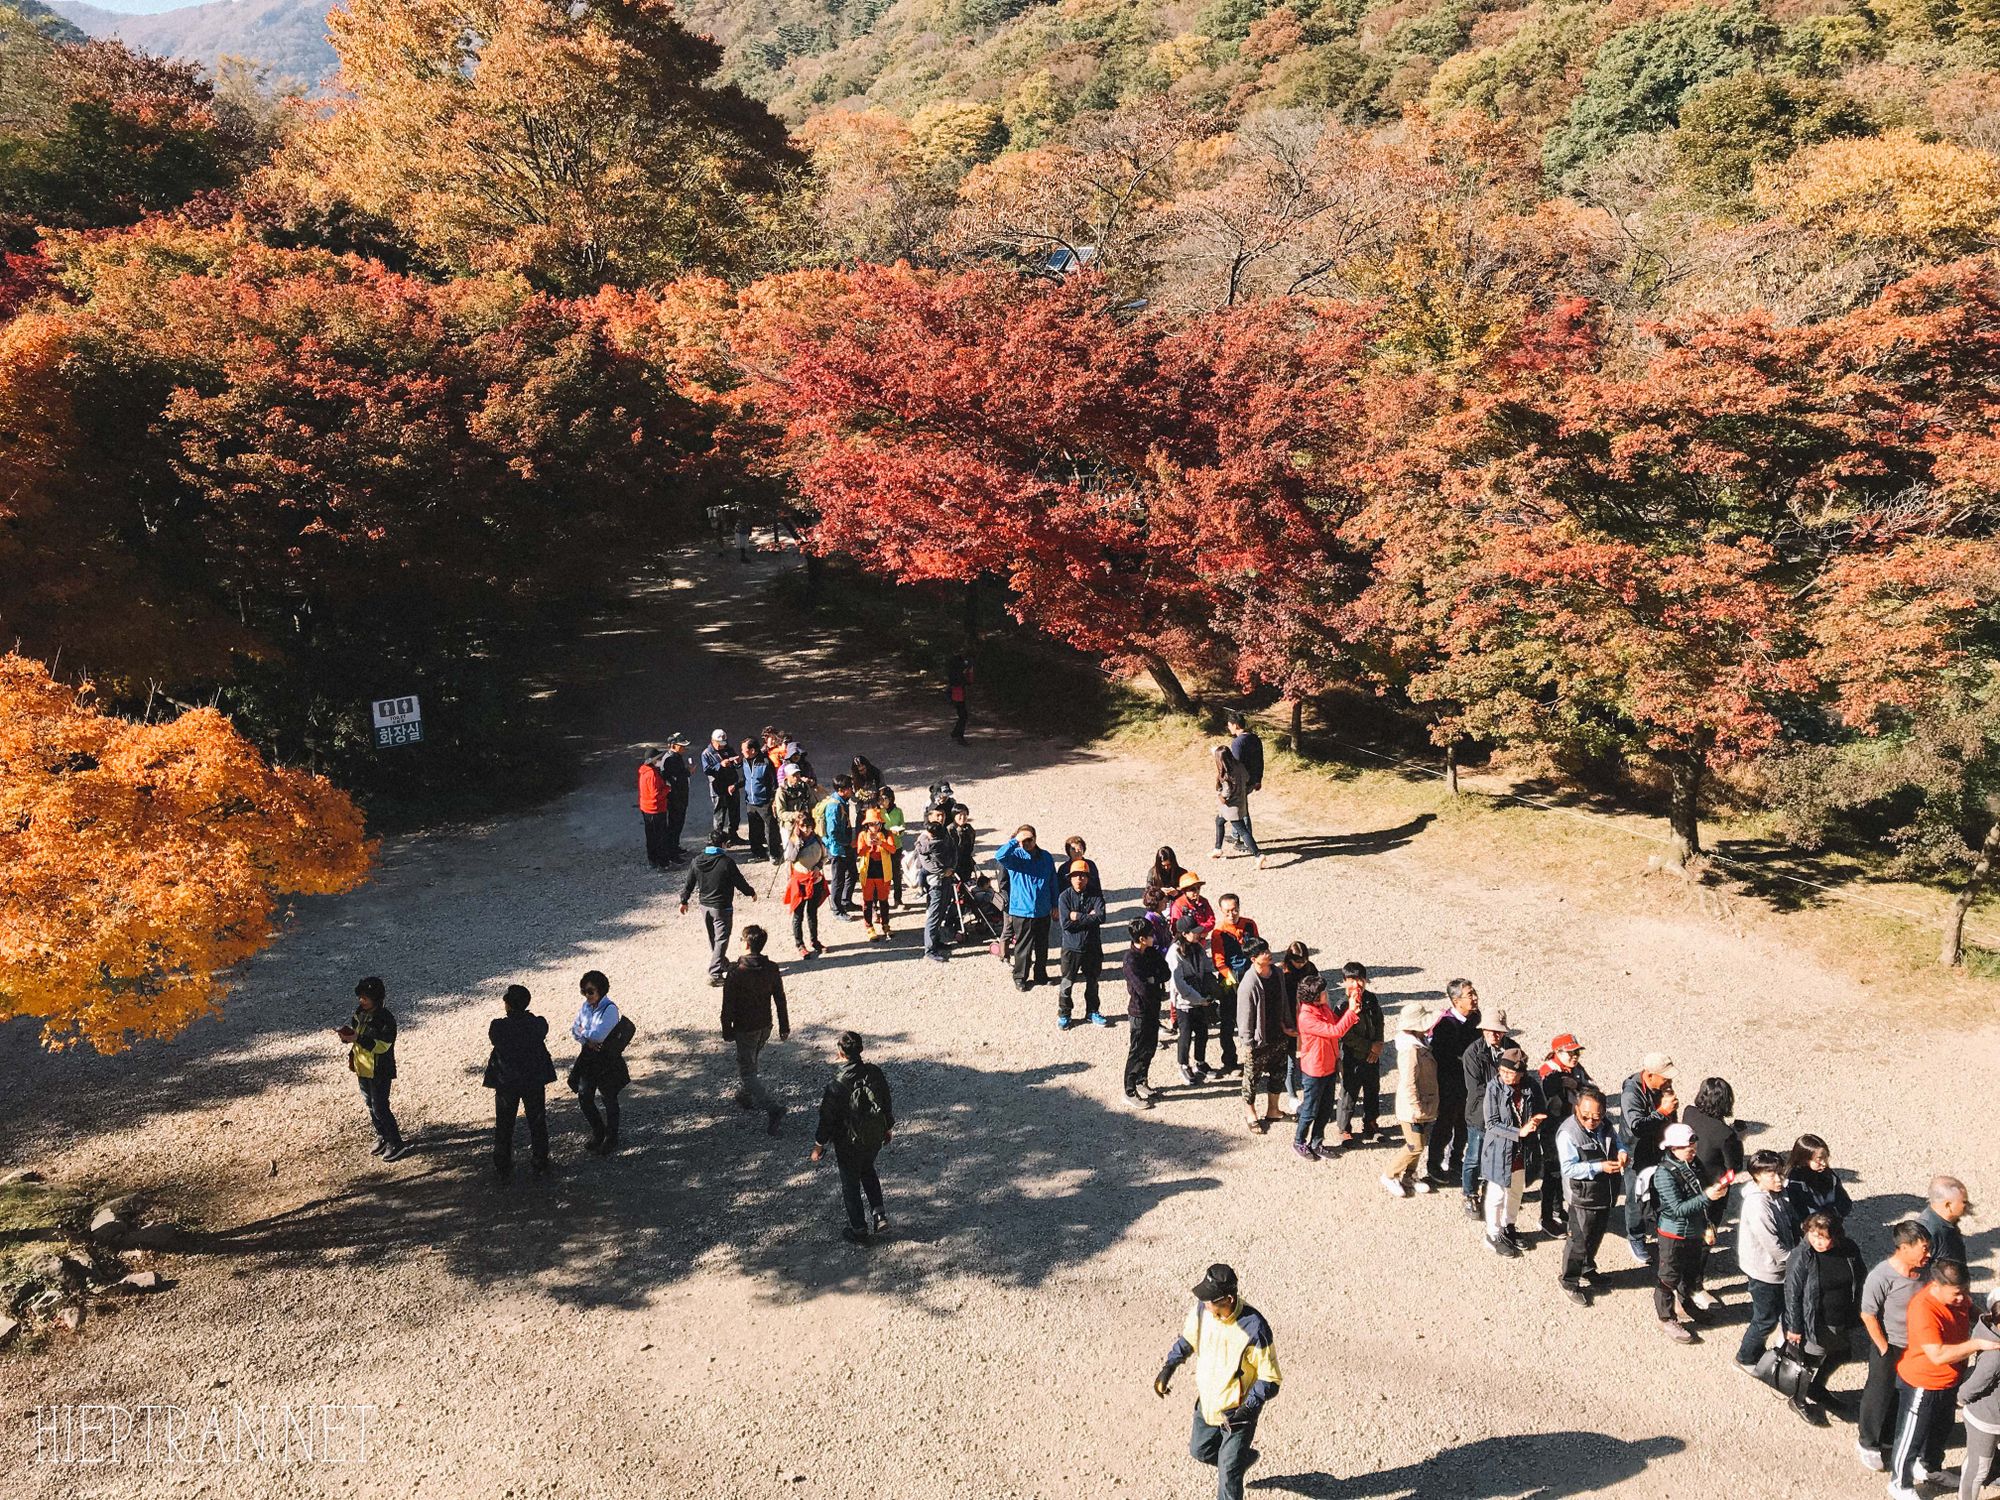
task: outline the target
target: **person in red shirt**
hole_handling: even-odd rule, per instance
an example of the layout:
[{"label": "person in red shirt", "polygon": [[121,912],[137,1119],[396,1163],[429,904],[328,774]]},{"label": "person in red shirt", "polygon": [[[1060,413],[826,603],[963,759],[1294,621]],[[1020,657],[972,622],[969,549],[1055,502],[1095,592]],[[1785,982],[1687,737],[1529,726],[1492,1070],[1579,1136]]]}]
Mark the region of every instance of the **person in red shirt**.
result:
[{"label": "person in red shirt", "polygon": [[1295,1130],[1294,1153],[1314,1161],[1324,1160],[1323,1138],[1341,1068],[1342,1040],[1362,1015],[1362,998],[1358,989],[1348,994],[1344,1008],[1337,1015],[1327,1002],[1325,980],[1316,972],[1298,981],[1296,1019],[1302,1091]]},{"label": "person in red shirt", "polygon": [[1177,931],[1184,917],[1193,916],[1203,933],[1205,942],[1216,921],[1213,909],[1202,893],[1203,880],[1192,872],[1183,872],[1174,889],[1174,897],[1168,913],[1170,925]]},{"label": "person in red shirt", "polygon": [[1973,1303],[1966,1288],[1967,1270],[1962,1262],[1947,1260],[1933,1263],[1930,1282],[1912,1296],[1906,1314],[1907,1344],[1896,1371],[1901,1398],[1895,1441],[1890,1458],[1891,1500],[1918,1500],[1919,1489],[1942,1465],[1944,1445],[1954,1414],[1953,1392],[1962,1376],[1962,1364],[1968,1357],[2000,1348],[2000,1341],[1971,1337]]},{"label": "person in red shirt", "polygon": [[669,843],[667,837],[668,809],[668,790],[665,778],[661,774],[658,761],[665,751],[656,751],[639,764],[637,776],[637,797],[644,827],[645,848],[649,865],[656,870],[669,868]]}]

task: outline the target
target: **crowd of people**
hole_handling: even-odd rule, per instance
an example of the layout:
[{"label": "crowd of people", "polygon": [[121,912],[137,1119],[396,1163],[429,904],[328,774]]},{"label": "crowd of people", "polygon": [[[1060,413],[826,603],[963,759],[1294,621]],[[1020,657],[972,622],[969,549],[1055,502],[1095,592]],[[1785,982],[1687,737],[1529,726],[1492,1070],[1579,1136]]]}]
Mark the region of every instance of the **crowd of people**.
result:
[{"label": "crowd of people", "polygon": [[[1245,1129],[1261,1136],[1286,1121],[1293,1154],[1315,1165],[1387,1147],[1376,1181],[1398,1201],[1455,1191],[1494,1255],[1510,1259],[1559,1244],[1553,1276],[1560,1294],[1587,1308],[1614,1288],[1598,1257],[1615,1223],[1667,1340],[1696,1344],[1721,1309],[1717,1249],[1730,1242],[1748,1306],[1734,1362],[1817,1427],[1831,1410],[1854,1416],[1858,1461],[1888,1475],[1891,1500],[1955,1479],[1961,1500],[1974,1500],[1992,1472],[2000,1429],[2000,1294],[1976,1308],[1961,1223],[1971,1208],[1963,1182],[1942,1174],[1928,1184],[1924,1212],[1890,1227],[1890,1253],[1868,1268],[1847,1228],[1854,1209],[1822,1137],[1802,1133],[1787,1152],[1745,1149],[1728,1080],[1709,1076],[1683,1104],[1667,1052],[1647,1052],[1613,1092],[1592,1078],[1578,1034],[1559,1031],[1534,1060],[1506,1009],[1486,1009],[1472,980],[1452,978],[1439,1005],[1414,1000],[1389,1017],[1358,960],[1322,972],[1307,942],[1270,940],[1236,892],[1209,898],[1205,879],[1161,846],[1123,930],[1124,1101],[1138,1111],[1234,1074]],[[801,963],[821,956],[820,908],[885,943],[901,910],[922,907],[921,958],[943,964],[968,945],[999,958],[1019,992],[1050,984],[1050,943],[1057,945],[1056,1027],[1113,1026],[1101,994],[1110,914],[1102,875],[1082,834],[1065,837],[1058,857],[1029,824],[1016,827],[981,867],[970,809],[946,782],[930,786],[914,836],[894,790],[863,755],[823,785],[804,747],[776,726],[738,740],[717,729],[693,766],[678,735],[640,764],[639,797],[649,864],[685,870],[679,909],[702,908],[723,1040],[735,1046],[738,1103],[778,1135],[786,1108],[759,1076],[764,1047],[792,1030],[783,977],[761,925],[744,926],[733,960],[734,900],[761,898],[742,866],[772,866]],[[1193,1360],[1198,1393],[1190,1451],[1215,1467],[1223,1500],[1241,1496],[1258,1418],[1280,1381],[1269,1322],[1240,1298],[1233,1268],[1211,1265],[1155,1389],[1164,1397],[1179,1365]],[[888,1080],[853,1031],[840,1034],[816,1121],[811,1159],[837,1158],[846,1239],[865,1245],[889,1225],[875,1161],[895,1128]],[[536,1172],[550,1168],[545,1089],[558,1078],[542,1019],[516,984],[492,1023],[485,1083],[495,1094],[494,1168],[509,1176],[517,1115],[526,1114]],[[602,972],[582,975],[569,1080],[594,1153],[615,1153],[632,1020],[621,1015]],[[389,1104],[396,1032],[381,979],[364,979],[342,1032],[384,1157],[407,1152]],[[1236,852],[1265,863],[1251,825],[1250,797],[1263,783],[1262,744],[1239,715],[1215,750],[1216,860]],[[680,846],[694,769],[708,781],[711,824],[699,854]],[[1845,1364],[1866,1361],[1866,1376],[1853,1410],[1827,1383]],[[1965,1425],[1965,1460],[1956,1476],[1943,1463],[1956,1419]],[[1536,1231],[1521,1223],[1532,1190]],[[1169,1083],[1152,1083],[1165,1051]]]}]

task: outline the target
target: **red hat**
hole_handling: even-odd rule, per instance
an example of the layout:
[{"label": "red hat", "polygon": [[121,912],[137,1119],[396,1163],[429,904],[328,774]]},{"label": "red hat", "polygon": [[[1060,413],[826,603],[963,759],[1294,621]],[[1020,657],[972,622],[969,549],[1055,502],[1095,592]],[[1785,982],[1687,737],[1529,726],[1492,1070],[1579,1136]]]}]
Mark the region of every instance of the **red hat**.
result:
[{"label": "red hat", "polygon": [[1554,1038],[1550,1045],[1550,1052],[1558,1052],[1567,1050],[1576,1051],[1583,1050],[1581,1042],[1572,1034],[1564,1033]]}]

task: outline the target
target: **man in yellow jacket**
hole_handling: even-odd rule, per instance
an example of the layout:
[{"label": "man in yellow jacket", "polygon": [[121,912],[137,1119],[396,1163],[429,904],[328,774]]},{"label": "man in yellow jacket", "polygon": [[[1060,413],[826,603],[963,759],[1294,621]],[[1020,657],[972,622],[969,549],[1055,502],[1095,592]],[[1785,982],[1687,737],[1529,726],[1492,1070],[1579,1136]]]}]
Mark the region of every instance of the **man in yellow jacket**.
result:
[{"label": "man in yellow jacket", "polygon": [[1252,1444],[1262,1408],[1277,1393],[1281,1377],[1270,1326],[1262,1315],[1242,1300],[1234,1268],[1220,1263],[1211,1265],[1203,1279],[1192,1289],[1196,1301],[1154,1384],[1155,1394],[1165,1398],[1177,1369],[1192,1357],[1197,1394],[1190,1444],[1191,1456],[1218,1469],[1218,1500],[1243,1500],[1245,1474],[1258,1456]]}]

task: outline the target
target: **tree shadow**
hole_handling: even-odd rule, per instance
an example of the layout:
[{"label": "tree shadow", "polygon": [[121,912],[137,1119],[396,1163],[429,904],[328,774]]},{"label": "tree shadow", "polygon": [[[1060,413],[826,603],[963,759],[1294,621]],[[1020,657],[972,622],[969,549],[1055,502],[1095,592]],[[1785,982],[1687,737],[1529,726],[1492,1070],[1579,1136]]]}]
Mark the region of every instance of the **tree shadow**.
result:
[{"label": "tree shadow", "polygon": [[1455,1500],[1550,1500],[1590,1494],[1643,1473],[1649,1463],[1683,1452],[1687,1443],[1671,1435],[1628,1440],[1588,1431],[1560,1431],[1483,1439],[1443,1451],[1423,1461],[1345,1478],[1319,1472],[1252,1479],[1250,1488],[1320,1500],[1361,1500],[1365,1497],[1393,1497],[1397,1500],[1424,1500],[1447,1496]]},{"label": "tree shadow", "polygon": [[1267,854],[1287,856],[1274,867],[1280,869],[1326,857],[1378,854],[1406,846],[1435,820],[1436,814],[1423,812],[1396,827],[1340,834],[1319,834],[1259,840],[1260,846]]},{"label": "tree shadow", "polygon": [[[802,1027],[789,1046],[767,1054],[767,1076],[792,1106],[779,1136],[765,1134],[763,1116],[716,1106],[717,1075],[730,1067],[704,1031],[669,1031],[632,1056],[634,1085],[623,1097],[622,1151],[608,1161],[587,1155],[576,1105],[559,1085],[550,1091],[550,1122],[557,1172],[543,1179],[528,1172],[524,1140],[516,1140],[516,1178],[499,1183],[491,1167],[489,1132],[464,1128],[428,1133],[405,1163],[368,1169],[350,1188],[272,1215],[195,1234],[185,1253],[232,1261],[240,1274],[350,1263],[383,1267],[415,1254],[440,1258],[449,1272],[482,1285],[528,1284],[569,1305],[631,1307],[721,1256],[780,1303],[865,1286],[919,1298],[931,1284],[971,1272],[1007,1286],[1038,1287],[1055,1268],[1087,1261],[1120,1239],[1139,1218],[1167,1201],[1221,1184],[1190,1169],[1223,1147],[1210,1129],[1126,1115],[1064,1085],[1087,1068],[1081,1060],[1012,1071],[989,1071],[921,1059],[887,1061],[900,1124],[879,1163],[893,1230],[865,1250],[839,1241],[838,1175],[830,1157],[817,1168],[807,1158],[832,1030]],[[707,1051],[706,1067],[684,1066]]]}]

